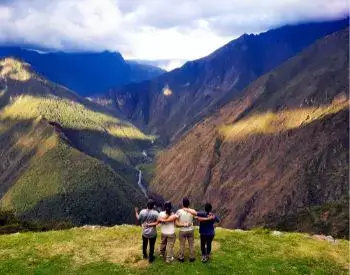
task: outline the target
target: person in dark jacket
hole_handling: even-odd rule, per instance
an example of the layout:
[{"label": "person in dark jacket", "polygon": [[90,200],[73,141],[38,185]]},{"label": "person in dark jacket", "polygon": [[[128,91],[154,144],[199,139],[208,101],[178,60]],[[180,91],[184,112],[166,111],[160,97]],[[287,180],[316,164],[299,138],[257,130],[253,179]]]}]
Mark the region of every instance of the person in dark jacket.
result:
[{"label": "person in dark jacket", "polygon": [[199,229],[201,244],[202,262],[207,262],[210,258],[211,251],[212,247],[212,242],[214,238],[215,234],[215,229],[214,224],[220,222],[220,218],[212,213],[212,206],[210,203],[206,203],[204,209],[205,207],[205,211],[201,212],[197,212],[196,210],[188,208],[184,210],[195,216],[196,219],[200,222]]}]

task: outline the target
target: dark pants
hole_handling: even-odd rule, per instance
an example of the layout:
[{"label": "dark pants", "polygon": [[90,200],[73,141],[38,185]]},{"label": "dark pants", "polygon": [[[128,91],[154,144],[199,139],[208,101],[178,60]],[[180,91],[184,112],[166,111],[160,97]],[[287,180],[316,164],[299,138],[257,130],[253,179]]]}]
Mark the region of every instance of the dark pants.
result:
[{"label": "dark pants", "polygon": [[143,255],[146,259],[147,257],[147,253],[148,241],[150,245],[149,255],[149,259],[153,259],[154,257],[154,251],[156,239],[156,237],[151,238],[147,238],[143,236],[142,235],[143,243],[142,249],[143,251]]},{"label": "dark pants", "polygon": [[201,248],[202,256],[209,256],[211,252],[212,242],[214,238],[214,235],[202,235],[200,236],[201,242]]}]

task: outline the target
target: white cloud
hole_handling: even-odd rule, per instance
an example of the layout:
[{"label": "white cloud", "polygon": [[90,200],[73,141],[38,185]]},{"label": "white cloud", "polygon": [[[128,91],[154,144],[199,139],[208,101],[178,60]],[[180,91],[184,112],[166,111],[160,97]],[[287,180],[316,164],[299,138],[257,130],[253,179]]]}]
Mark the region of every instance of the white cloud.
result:
[{"label": "white cloud", "polygon": [[12,1],[0,1],[0,42],[21,43],[38,45],[45,47],[64,50],[119,50],[126,58],[148,59],[193,59],[206,55],[227,42],[245,32],[252,33],[258,32],[287,23],[292,23],[305,20],[331,19],[348,14],[348,0],[342,0],[264,0],[258,1],[248,0],[244,1],[226,0],[215,1],[209,0],[99,0],[16,0]]}]

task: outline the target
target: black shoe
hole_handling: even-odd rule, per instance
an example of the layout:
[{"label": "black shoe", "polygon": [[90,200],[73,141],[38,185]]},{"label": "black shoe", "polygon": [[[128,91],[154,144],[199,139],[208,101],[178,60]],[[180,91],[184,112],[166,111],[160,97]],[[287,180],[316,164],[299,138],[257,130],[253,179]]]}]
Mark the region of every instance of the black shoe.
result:
[{"label": "black shoe", "polygon": [[147,255],[143,255],[143,258],[144,260],[149,258],[148,257]]},{"label": "black shoe", "polygon": [[195,258],[190,258],[190,260],[189,258],[190,262],[194,262],[195,260]]},{"label": "black shoe", "polygon": [[154,256],[149,258],[149,263],[153,263],[155,261],[155,257]]},{"label": "black shoe", "polygon": [[183,263],[184,262],[184,258],[178,258],[178,261]]}]

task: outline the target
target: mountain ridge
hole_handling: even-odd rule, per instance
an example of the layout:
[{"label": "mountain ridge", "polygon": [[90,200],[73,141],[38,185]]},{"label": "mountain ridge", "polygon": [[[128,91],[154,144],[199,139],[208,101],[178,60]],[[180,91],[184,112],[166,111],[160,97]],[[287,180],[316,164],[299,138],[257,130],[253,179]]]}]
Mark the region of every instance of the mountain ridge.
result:
[{"label": "mountain ridge", "polygon": [[131,120],[137,125],[151,133],[159,135],[165,146],[178,138],[195,124],[213,112],[239,94],[242,89],[252,81],[279,65],[321,37],[348,26],[348,19],[333,22],[313,23],[283,27],[257,35],[245,35],[225,45],[206,57],[193,61],[186,62],[182,67],[150,80],[139,83],[130,84],[114,91],[108,91],[109,97],[114,98],[118,108]]},{"label": "mountain ridge", "polygon": [[46,52],[44,53],[29,49],[13,46],[2,46],[0,49],[0,58],[11,56],[29,63],[36,71],[52,81],[62,85],[76,92],[82,96],[90,96],[102,93],[111,88],[121,86],[131,82],[137,82],[160,75],[164,72],[162,69],[149,65],[135,64],[125,60],[119,52],[112,52],[108,51],[100,52],[73,52],[69,53],[60,51],[54,52]]},{"label": "mountain ridge", "polygon": [[[196,205],[211,201],[224,218],[223,225],[231,227],[250,228],[254,226],[265,226],[314,232],[325,232],[345,237],[349,236],[347,222],[349,218],[347,214],[348,201],[347,194],[349,119],[348,87],[349,75],[348,63],[349,57],[348,51],[349,39],[348,28],[325,37],[272,71],[262,76],[247,87],[240,98],[231,101],[212,115],[196,125],[180,140],[158,155],[156,162],[155,176],[151,182],[150,189],[177,203],[185,196],[190,196]],[[288,223],[288,217],[295,219]]]}]

